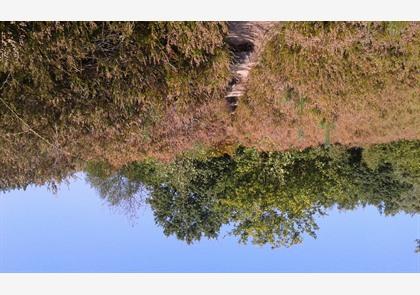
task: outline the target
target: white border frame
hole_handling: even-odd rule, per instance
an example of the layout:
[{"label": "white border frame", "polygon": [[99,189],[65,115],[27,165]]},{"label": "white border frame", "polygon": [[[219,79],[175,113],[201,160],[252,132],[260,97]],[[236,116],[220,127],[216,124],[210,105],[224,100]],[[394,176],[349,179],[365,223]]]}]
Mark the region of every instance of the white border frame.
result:
[{"label": "white border frame", "polygon": [[420,20],[420,1],[414,0],[293,0],[286,1],[282,0],[142,0],[120,0],[116,1],[105,0],[6,0],[1,4],[0,15],[0,20],[164,20],[168,21],[191,20],[289,20],[339,20],[343,21],[354,20]]},{"label": "white border frame", "polygon": [[222,294],[326,294],[354,295],[358,293],[363,294],[413,294],[420,289],[420,274],[2,274],[0,278],[0,294],[41,294],[45,295],[52,294],[68,295],[81,294],[178,294],[209,294],[214,295],[218,290]]},{"label": "white border frame", "polygon": [[[1,3],[0,20],[24,20],[28,21],[49,20],[163,20],[167,21],[194,20],[210,21],[217,20],[336,20],[344,21],[355,20],[406,20],[417,21],[420,17],[420,1],[412,0],[393,1],[389,0],[294,0],[287,1],[269,0],[159,0],[136,1],[122,0],[117,1],[101,0],[6,0]],[[159,294],[165,292],[171,294],[213,294],[218,291],[222,294],[235,294],[282,293],[299,294],[305,292],[309,294],[354,294],[358,292],[362,294],[412,294],[420,289],[420,273],[414,274],[0,274],[0,294],[87,294],[144,293]]]}]

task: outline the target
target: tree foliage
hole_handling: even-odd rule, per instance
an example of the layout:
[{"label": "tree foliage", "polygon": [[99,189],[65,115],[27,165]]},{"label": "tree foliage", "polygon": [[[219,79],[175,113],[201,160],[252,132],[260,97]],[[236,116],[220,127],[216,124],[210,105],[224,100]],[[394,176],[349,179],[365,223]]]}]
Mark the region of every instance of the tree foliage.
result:
[{"label": "tree foliage", "polygon": [[[402,211],[411,214],[418,214],[420,201],[417,191],[419,178],[407,171],[404,177],[398,173],[397,167],[407,161],[402,157],[392,164],[384,162],[378,168],[369,166],[364,158],[365,152],[362,148],[345,149],[342,145],[309,149],[302,151],[274,152],[260,152],[254,149],[241,147],[231,156],[227,155],[206,157],[189,155],[177,158],[175,162],[167,164],[151,161],[133,163],[124,168],[123,174],[131,181],[144,184],[150,192],[147,202],[152,206],[156,223],[163,227],[165,235],[173,235],[189,243],[199,240],[203,237],[214,238],[218,236],[224,224],[230,224],[232,228],[231,233],[239,238],[240,243],[250,242],[261,245],[269,244],[273,247],[290,246],[301,242],[306,235],[316,237],[317,226],[316,218],[325,214],[330,207],[337,206],[342,209],[353,209],[359,206],[374,205],[385,214],[395,214]],[[411,147],[418,149],[418,145],[407,143]],[[400,148],[408,148],[403,143]]]}]

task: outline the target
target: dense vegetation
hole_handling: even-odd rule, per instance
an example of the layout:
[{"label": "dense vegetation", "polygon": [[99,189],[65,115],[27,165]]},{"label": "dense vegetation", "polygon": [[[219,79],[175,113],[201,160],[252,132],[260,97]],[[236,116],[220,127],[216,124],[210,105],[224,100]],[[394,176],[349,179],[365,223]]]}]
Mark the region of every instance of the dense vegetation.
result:
[{"label": "dense vegetation", "polygon": [[333,206],[349,209],[368,204],[376,206],[385,214],[407,213],[416,214],[420,211],[419,189],[420,167],[419,22],[286,22],[281,24],[263,49],[259,64],[251,70],[246,96],[240,99],[236,112],[231,117],[224,96],[232,79],[229,67],[234,60],[231,49],[226,45],[227,25],[223,22],[0,22],[0,191],[23,188],[31,184],[56,184],[75,172],[86,170],[89,181],[109,203],[132,213],[145,202],[151,205],[157,222],[167,235],[174,235],[190,243],[203,237],[216,238],[224,224],[230,224],[240,241],[277,246],[288,246],[301,242],[304,235],[317,236],[315,218]]},{"label": "dense vegetation", "polygon": [[[133,210],[138,206],[147,202],[151,205],[157,224],[162,226],[165,234],[169,235],[173,234],[189,243],[204,237],[213,238],[217,237],[224,223],[233,225],[232,234],[237,235],[242,243],[249,240],[257,244],[268,244],[274,247],[289,246],[301,242],[304,235],[316,236],[317,225],[315,221],[316,217],[325,213],[331,206],[337,206],[342,209],[352,209],[362,205],[373,205],[386,215],[393,215],[400,212],[415,214],[420,213],[420,202],[418,190],[420,182],[418,171],[420,167],[420,141],[414,142],[400,142],[390,145],[379,145],[365,150],[358,148],[347,149],[342,146],[321,147],[299,151],[277,152],[259,152],[254,149],[239,147],[232,156],[226,154],[207,156],[201,153],[184,155],[172,163],[166,164],[150,160],[131,164],[118,171],[113,171],[103,162],[90,163],[88,169],[88,180],[111,205]],[[407,170],[407,162],[412,167]],[[371,159],[382,159],[375,162]]]},{"label": "dense vegetation", "polygon": [[324,143],[337,143],[355,146],[363,146],[376,143],[384,143],[402,139],[411,140],[420,138],[420,82],[419,78],[420,52],[420,24],[415,22],[287,22],[280,27],[263,52],[259,65],[252,71],[247,95],[237,110],[237,118],[232,131],[241,143],[247,146],[254,146],[267,150],[286,150],[292,147],[304,148]]},{"label": "dense vegetation", "polygon": [[[24,185],[30,182],[42,182],[52,177],[62,178],[70,171],[81,168],[78,164],[95,157],[104,158],[120,165],[149,151],[158,153],[168,145],[183,148],[191,142],[183,138],[183,134],[190,131],[206,107],[206,103],[217,103],[221,100],[230,75],[228,68],[230,57],[223,40],[227,28],[223,23],[203,22],[124,22],[120,23],[90,22],[2,22],[0,26],[0,99],[0,186]],[[213,128],[208,120],[209,125],[196,130]]]},{"label": "dense vegetation", "polygon": [[227,27],[224,22],[1,22],[0,28],[0,187],[23,187],[29,183],[43,183],[50,179],[62,179],[73,172],[82,169],[87,160],[104,159],[116,167],[148,157],[170,160],[183,151],[202,146],[225,151],[238,144],[263,150],[285,150],[334,143],[357,146],[389,142],[402,139],[411,140],[420,138],[419,68],[419,23],[371,22],[287,22],[281,24],[263,51],[259,65],[252,70],[246,98],[241,99],[235,118],[229,117],[223,97],[230,79],[229,65],[233,59],[226,43]]}]

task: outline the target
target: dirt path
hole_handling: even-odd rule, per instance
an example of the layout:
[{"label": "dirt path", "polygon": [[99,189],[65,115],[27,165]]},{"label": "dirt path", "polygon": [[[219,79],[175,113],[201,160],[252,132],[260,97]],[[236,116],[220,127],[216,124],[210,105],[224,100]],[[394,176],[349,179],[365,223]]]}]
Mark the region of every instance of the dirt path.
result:
[{"label": "dirt path", "polygon": [[229,90],[225,97],[227,101],[230,113],[234,113],[237,107],[239,99],[245,92],[249,74],[250,71],[257,63],[262,50],[266,42],[272,35],[273,29],[279,22],[252,22],[244,21],[242,22],[228,22],[229,33],[226,40],[234,54],[234,62],[231,67],[231,71],[234,73],[234,77],[229,86]]}]

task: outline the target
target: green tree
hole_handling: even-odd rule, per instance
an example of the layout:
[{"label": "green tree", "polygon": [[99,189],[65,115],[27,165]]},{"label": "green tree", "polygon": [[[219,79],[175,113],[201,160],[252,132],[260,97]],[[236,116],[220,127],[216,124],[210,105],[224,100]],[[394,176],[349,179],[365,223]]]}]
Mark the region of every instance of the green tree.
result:
[{"label": "green tree", "polygon": [[221,226],[228,221],[224,208],[218,205],[220,196],[224,194],[226,178],[229,174],[230,165],[231,159],[226,156],[223,157],[211,158],[203,160],[198,160],[187,157],[178,159],[174,164],[168,167],[164,180],[151,186],[151,194],[148,200],[154,213],[156,223],[162,226],[166,235],[175,234],[178,239],[185,240],[188,244],[203,237],[214,238],[218,236]]},{"label": "green tree", "polygon": [[420,141],[400,141],[392,143],[376,145],[366,149],[363,152],[363,158],[369,168],[379,174],[385,174],[390,175],[386,181],[390,181],[394,182],[393,188],[400,187],[401,193],[396,194],[389,189],[390,185],[383,185],[382,193],[386,195],[376,198],[372,196],[371,202],[384,208],[385,214],[395,214],[401,211],[411,214],[417,214],[420,210]]},{"label": "green tree", "polygon": [[[224,224],[230,224],[232,228],[231,234],[237,236],[240,242],[262,245],[268,244],[273,247],[290,246],[302,242],[305,235],[316,237],[317,225],[315,220],[333,206],[337,206],[342,209],[353,209],[358,206],[373,205],[386,214],[394,214],[402,211],[413,214],[418,213],[419,196],[413,185],[403,179],[389,163],[381,165],[377,168],[371,168],[365,163],[362,148],[348,148],[336,146],[314,148],[301,151],[275,152],[260,152],[254,149],[239,147],[233,155],[213,156],[196,156],[187,154],[168,164],[151,161],[132,163],[119,172],[131,182],[137,182],[147,187],[150,192],[147,202],[151,205],[157,225],[162,226],[165,235],[174,235],[188,243],[199,240],[203,237],[216,238]],[[105,190],[109,191],[107,182],[115,183],[114,175],[105,183]],[[413,198],[407,200],[407,194]],[[128,196],[127,191],[121,190]]]}]

